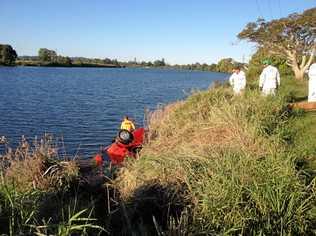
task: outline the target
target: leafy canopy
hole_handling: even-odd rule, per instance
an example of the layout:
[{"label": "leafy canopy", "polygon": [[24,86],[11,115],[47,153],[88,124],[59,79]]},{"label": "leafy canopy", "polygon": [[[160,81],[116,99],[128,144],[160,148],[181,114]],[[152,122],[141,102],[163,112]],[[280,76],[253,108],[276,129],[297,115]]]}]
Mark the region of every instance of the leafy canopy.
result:
[{"label": "leafy canopy", "polygon": [[268,22],[263,19],[259,19],[255,22],[248,23],[243,31],[238,34],[238,39],[247,39],[251,42],[253,42],[270,49],[275,52],[281,54],[285,54],[289,51],[293,51],[294,50],[298,53],[303,54],[310,53],[311,49],[315,48],[316,32],[316,8],[312,8],[303,12],[302,14],[295,13],[288,16],[288,17],[275,20]]},{"label": "leafy canopy", "polygon": [[255,22],[248,23],[244,29],[238,35],[238,39],[247,39],[248,41],[256,43],[260,47],[268,49],[269,53],[283,57],[287,60],[287,64],[291,67],[295,75],[295,78],[300,80],[304,78],[304,73],[312,63],[316,50],[316,7],[305,11],[301,14],[296,13],[292,14],[287,17],[267,22],[263,19],[259,19]]},{"label": "leafy canopy", "polygon": [[6,45],[0,44],[0,65],[14,65],[15,61],[17,57],[17,54],[15,50],[10,45]]}]

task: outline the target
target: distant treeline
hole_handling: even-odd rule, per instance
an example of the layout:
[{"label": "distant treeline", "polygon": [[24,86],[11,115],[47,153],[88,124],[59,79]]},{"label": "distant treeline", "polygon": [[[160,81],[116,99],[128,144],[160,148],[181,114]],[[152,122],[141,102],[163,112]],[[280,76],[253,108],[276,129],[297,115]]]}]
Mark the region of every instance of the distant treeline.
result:
[{"label": "distant treeline", "polygon": [[201,64],[199,63],[183,65],[170,65],[166,63],[164,58],[152,61],[147,61],[137,62],[135,57],[134,61],[121,62],[116,59],[104,58],[105,59],[96,58],[74,57],[63,56],[56,53],[56,51],[45,48],[39,49],[37,56],[18,56],[15,50],[9,45],[4,45],[0,44],[0,65],[12,66],[16,65],[27,66],[50,66],[73,67],[113,67],[117,68],[122,67],[158,67],[173,68],[191,70],[211,71],[218,72],[231,72],[234,66],[237,64],[244,66],[244,64],[236,62],[231,58],[226,58],[219,61],[218,64]]},{"label": "distant treeline", "polygon": [[190,70],[209,71],[216,72],[220,72],[231,73],[233,69],[236,65],[240,66],[242,68],[247,68],[247,64],[245,63],[241,63],[236,61],[231,58],[225,58],[220,60],[217,64],[213,63],[214,64],[208,64],[204,63],[202,64],[197,62],[192,64],[188,64],[180,65],[181,64],[172,65],[165,63],[164,57],[160,60],[156,60],[152,62],[151,61],[145,62],[147,61],[137,62],[136,60],[127,62],[120,62],[120,64],[125,66],[128,67],[161,67],[172,68]]},{"label": "distant treeline", "polygon": [[181,65],[175,65],[173,66],[180,69],[195,70],[205,71],[220,72],[231,73],[234,67],[237,66],[241,67],[242,68],[246,68],[247,66],[247,64],[245,63],[241,63],[236,61],[231,58],[223,58],[225,59],[221,59],[216,65],[215,63],[211,64],[210,65],[205,63],[201,64],[197,62],[198,63],[193,64]]},{"label": "distant treeline", "polygon": [[107,58],[103,59],[95,58],[75,57],[72,57],[57,55],[56,51],[44,48],[40,48],[38,52],[38,56],[19,56],[16,61],[16,65],[31,66],[51,66],[74,67],[122,67],[116,59],[112,60]]}]

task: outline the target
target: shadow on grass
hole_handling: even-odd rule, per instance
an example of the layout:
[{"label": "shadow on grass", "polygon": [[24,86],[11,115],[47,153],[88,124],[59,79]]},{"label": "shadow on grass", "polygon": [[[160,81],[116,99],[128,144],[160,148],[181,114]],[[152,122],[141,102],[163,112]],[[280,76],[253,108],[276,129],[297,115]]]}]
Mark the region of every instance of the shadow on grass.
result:
[{"label": "shadow on grass", "polygon": [[[160,235],[165,234],[171,230],[176,231],[178,236],[180,230],[187,231],[183,228],[179,229],[179,225],[182,220],[183,215],[182,213],[190,208],[189,205],[193,202],[185,198],[186,194],[186,187],[182,185],[171,184],[163,185],[154,182],[143,185],[139,188],[135,190],[133,196],[120,204],[120,211],[113,215],[111,223],[113,235]],[[191,215],[186,221],[185,227],[187,227],[192,220]],[[173,225],[169,224],[172,220]]]}]

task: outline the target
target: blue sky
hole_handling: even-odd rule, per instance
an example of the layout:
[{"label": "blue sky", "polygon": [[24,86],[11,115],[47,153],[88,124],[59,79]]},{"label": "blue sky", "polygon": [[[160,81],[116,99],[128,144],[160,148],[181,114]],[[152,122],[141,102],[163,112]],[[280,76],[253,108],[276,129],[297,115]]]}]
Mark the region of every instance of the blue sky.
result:
[{"label": "blue sky", "polygon": [[39,48],[44,47],[55,50],[61,55],[103,58],[107,57],[125,61],[135,59],[140,60],[152,60],[163,58],[171,64],[180,63],[213,63],[224,57],[232,57],[238,61],[247,60],[254,50],[253,46],[246,42],[239,42],[236,36],[248,22],[254,21],[260,16],[266,19],[279,18],[294,12],[300,12],[307,8],[316,7],[316,0],[221,0],[217,1],[205,0],[118,0],[112,1],[106,0],[0,0],[0,43],[10,44],[15,48],[19,55],[36,55]]}]

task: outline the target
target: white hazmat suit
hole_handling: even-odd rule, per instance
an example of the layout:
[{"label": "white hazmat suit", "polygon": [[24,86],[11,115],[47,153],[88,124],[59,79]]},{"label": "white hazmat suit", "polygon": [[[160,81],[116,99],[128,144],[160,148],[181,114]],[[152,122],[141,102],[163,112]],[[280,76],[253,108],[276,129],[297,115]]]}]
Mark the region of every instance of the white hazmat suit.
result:
[{"label": "white hazmat suit", "polygon": [[310,66],[308,74],[309,76],[309,87],[308,102],[316,102],[316,63],[315,63]]},{"label": "white hazmat suit", "polygon": [[259,83],[259,87],[263,89],[262,90],[263,95],[275,95],[276,88],[277,89],[280,85],[280,75],[278,69],[275,67],[270,65],[266,67],[265,67],[262,72],[260,76]]},{"label": "white hazmat suit", "polygon": [[238,71],[240,72],[235,72],[230,76],[229,81],[230,84],[233,88],[234,93],[236,94],[240,94],[242,90],[244,90],[246,86],[246,77],[244,72],[242,71]]}]

